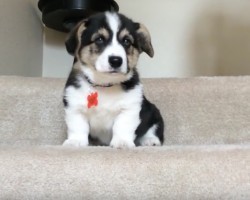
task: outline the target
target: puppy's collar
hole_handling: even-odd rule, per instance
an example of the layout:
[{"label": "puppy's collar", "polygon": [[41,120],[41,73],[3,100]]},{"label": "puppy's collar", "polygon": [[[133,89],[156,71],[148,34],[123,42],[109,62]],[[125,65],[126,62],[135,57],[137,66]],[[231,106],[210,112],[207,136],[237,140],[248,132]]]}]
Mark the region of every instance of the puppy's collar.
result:
[{"label": "puppy's collar", "polygon": [[106,88],[114,86],[114,84],[109,84],[111,83],[107,84],[96,84],[91,81],[85,74],[84,76],[85,78],[90,85],[94,87],[102,87]]}]

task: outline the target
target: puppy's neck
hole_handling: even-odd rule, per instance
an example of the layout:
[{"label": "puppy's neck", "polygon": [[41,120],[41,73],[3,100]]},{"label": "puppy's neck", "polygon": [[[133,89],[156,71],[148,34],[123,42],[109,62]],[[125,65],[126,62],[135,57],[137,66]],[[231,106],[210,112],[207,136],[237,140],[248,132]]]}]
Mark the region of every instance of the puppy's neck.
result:
[{"label": "puppy's neck", "polygon": [[108,88],[114,86],[115,84],[108,83],[106,84],[97,84],[92,82],[88,77],[88,75],[87,77],[84,73],[83,75],[84,77],[87,82],[93,87],[99,87]]}]

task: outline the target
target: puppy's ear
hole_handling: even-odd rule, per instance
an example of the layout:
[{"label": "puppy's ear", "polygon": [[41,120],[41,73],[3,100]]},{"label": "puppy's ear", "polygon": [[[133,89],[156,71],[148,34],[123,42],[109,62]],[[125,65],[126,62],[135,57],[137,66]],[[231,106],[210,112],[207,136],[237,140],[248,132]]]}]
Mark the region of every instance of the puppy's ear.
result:
[{"label": "puppy's ear", "polygon": [[138,23],[135,23],[137,30],[136,32],[137,36],[138,43],[139,49],[141,52],[145,52],[146,53],[151,57],[155,56],[154,55],[154,50],[151,43],[151,37],[149,32],[146,27],[142,24]]},{"label": "puppy's ear", "polygon": [[76,52],[77,49],[79,48],[81,40],[81,36],[83,32],[86,28],[86,26],[87,20],[82,20],[84,21],[79,22],[73,29],[69,34],[69,35],[66,40],[65,43],[66,48],[69,54],[74,56]]}]

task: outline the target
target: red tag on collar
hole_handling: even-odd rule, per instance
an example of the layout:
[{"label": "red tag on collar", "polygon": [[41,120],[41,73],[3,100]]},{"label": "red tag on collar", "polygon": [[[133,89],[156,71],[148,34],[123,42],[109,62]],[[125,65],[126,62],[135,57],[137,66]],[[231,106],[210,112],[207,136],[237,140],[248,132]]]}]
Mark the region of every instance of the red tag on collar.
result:
[{"label": "red tag on collar", "polygon": [[98,93],[97,92],[93,92],[95,93],[90,93],[92,94],[88,95],[87,99],[88,103],[88,105],[87,105],[89,109],[92,107],[99,105],[98,104]]}]

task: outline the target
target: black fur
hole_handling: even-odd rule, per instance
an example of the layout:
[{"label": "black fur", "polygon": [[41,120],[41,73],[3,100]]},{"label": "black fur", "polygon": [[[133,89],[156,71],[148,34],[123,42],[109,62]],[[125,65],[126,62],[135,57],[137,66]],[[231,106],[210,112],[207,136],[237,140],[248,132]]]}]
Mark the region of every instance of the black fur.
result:
[{"label": "black fur", "polygon": [[68,102],[65,96],[64,95],[63,100],[64,107],[68,107]]},{"label": "black fur", "polygon": [[127,91],[132,89],[136,87],[135,86],[139,84],[140,82],[138,72],[137,73],[136,69],[134,69],[134,72],[132,77],[130,77],[132,78],[122,83],[121,84],[122,87],[124,91]]},{"label": "black fur", "polygon": [[69,54],[74,56],[75,52],[78,42],[76,35],[77,35],[77,29],[78,31],[77,27],[78,28],[77,26],[70,34],[67,39],[65,43],[66,49]]},{"label": "black fur", "polygon": [[[139,49],[139,46],[136,39],[137,38],[137,34],[136,30],[137,31],[139,27],[138,28],[137,23],[135,23],[130,19],[121,14],[120,13],[119,17],[121,21],[121,25],[120,30],[121,31],[125,29],[129,30],[128,31],[134,39],[134,43],[132,44],[135,48]],[[118,32],[118,36],[120,33],[121,32]]]},{"label": "black fur", "polygon": [[78,72],[74,70],[72,70],[67,80],[65,87],[66,88],[70,86],[72,86],[76,88],[80,88],[81,86],[78,80],[79,72]]},{"label": "black fur", "polygon": [[144,96],[141,108],[140,115],[141,122],[137,129],[136,130],[136,135],[135,144],[138,145],[138,141],[152,126],[156,124],[157,126],[156,134],[159,139],[160,139],[161,143],[163,143],[164,137],[163,133],[164,127],[164,123],[161,115],[160,112],[156,106],[148,101],[145,96]]},{"label": "black fur", "polygon": [[[79,73],[77,71],[73,70],[72,70],[69,76],[65,85],[65,89],[70,86],[72,86],[76,88],[80,88],[81,86],[78,79]],[[63,103],[65,107],[68,107],[68,102],[65,96],[63,98]]]}]

